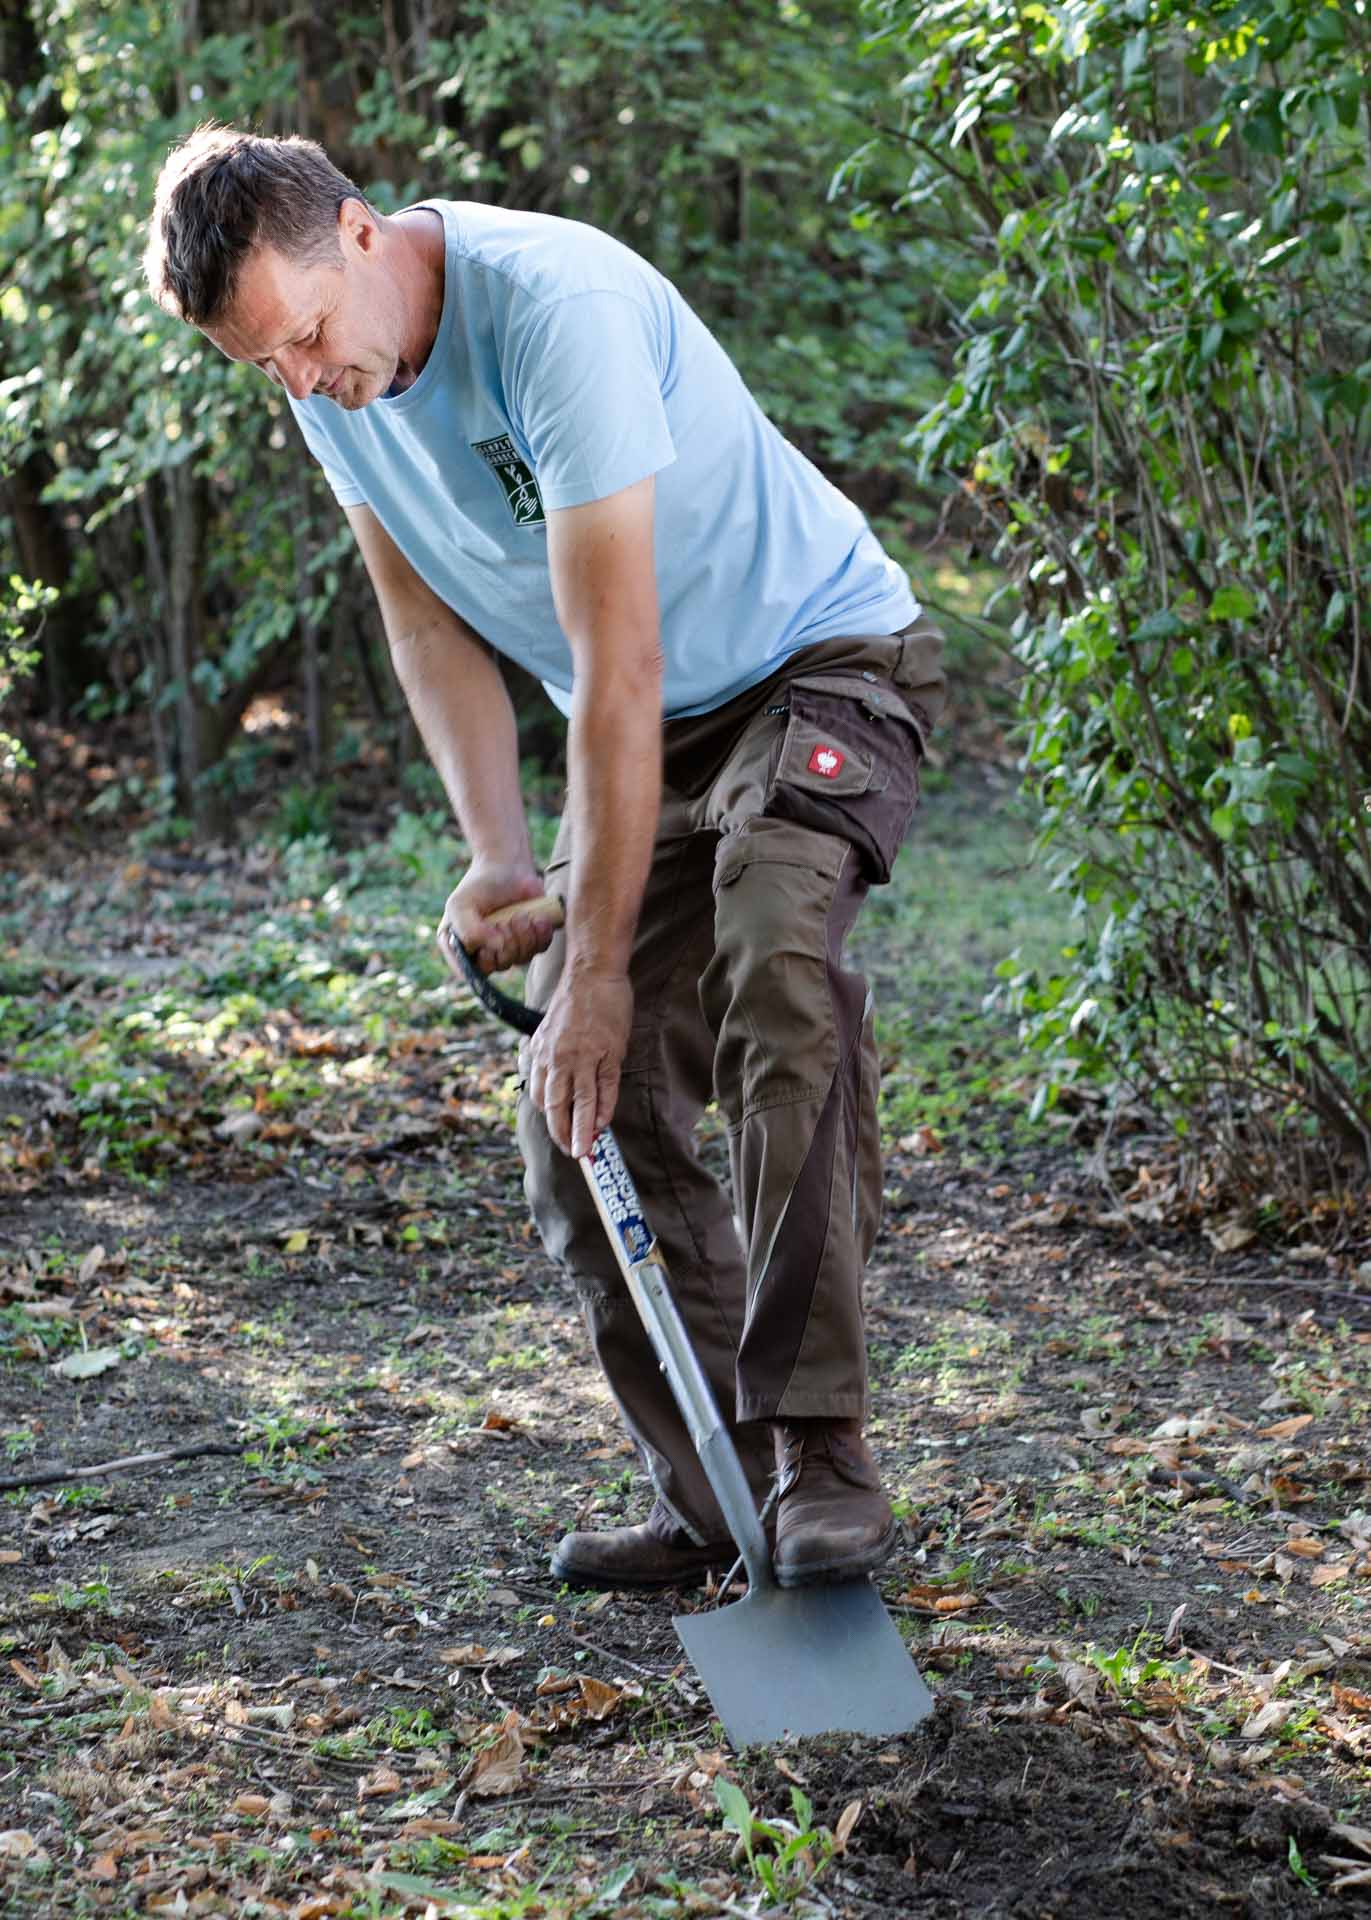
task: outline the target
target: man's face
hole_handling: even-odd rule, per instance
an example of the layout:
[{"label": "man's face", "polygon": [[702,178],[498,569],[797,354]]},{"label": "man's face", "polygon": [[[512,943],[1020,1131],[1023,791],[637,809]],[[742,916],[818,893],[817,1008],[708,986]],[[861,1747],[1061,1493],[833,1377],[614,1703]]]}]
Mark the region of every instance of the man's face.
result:
[{"label": "man's face", "polygon": [[231,310],[218,324],[204,328],[207,337],[231,359],[253,363],[297,400],[319,393],[347,410],[357,410],[387,391],[394,380],[403,347],[404,306],[396,286],[379,261],[379,232],[357,202],[347,202],[339,226],[341,263],[303,266],[271,246],[258,247],[243,265]]}]

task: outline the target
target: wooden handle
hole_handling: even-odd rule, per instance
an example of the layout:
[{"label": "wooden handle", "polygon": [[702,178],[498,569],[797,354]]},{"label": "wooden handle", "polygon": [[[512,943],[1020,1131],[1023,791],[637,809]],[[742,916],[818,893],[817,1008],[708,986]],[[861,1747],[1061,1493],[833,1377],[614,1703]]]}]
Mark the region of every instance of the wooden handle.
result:
[{"label": "wooden handle", "polygon": [[565,923],[565,905],[557,896],[544,895],[533,899],[522,900],[492,911],[485,917],[494,924],[504,923],[530,913],[548,913],[559,926]]},{"label": "wooden handle", "polygon": [[[439,946],[449,964],[467,983],[475,995],[487,1009],[516,1030],[528,1035],[536,1031],[542,1017],[541,1011],[531,1008],[503,993],[477,968],[469,951],[458,939],[452,926],[445,921],[439,931]],[[486,917],[495,922],[508,921],[519,915],[535,911],[552,916],[558,926],[564,924],[564,904],[554,896],[544,895],[532,900],[516,902],[495,911]]]}]

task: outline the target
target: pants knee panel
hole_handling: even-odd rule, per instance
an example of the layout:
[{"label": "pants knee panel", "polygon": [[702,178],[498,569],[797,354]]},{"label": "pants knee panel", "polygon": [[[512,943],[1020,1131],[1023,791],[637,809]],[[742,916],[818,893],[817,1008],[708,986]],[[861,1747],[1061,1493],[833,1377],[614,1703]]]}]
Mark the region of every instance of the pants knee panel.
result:
[{"label": "pants knee panel", "polygon": [[716,951],[700,982],[701,1005],[716,1037],[716,1092],[731,1125],[754,1107],[822,1097],[838,1066],[829,977],[832,942],[831,918],[849,849],[842,842],[791,823],[758,817],[722,842],[715,874]]}]

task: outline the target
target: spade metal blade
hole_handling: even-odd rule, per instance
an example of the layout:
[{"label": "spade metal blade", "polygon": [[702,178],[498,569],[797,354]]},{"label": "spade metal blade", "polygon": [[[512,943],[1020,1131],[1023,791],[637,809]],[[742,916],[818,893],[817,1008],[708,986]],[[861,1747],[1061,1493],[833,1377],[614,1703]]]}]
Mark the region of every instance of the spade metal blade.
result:
[{"label": "spade metal blade", "polygon": [[886,1736],[912,1731],[935,1705],[877,1591],[865,1579],[833,1586],[784,1589],[770,1585],[718,1610],[674,1616],[673,1624],[734,1747],[834,1731]]}]

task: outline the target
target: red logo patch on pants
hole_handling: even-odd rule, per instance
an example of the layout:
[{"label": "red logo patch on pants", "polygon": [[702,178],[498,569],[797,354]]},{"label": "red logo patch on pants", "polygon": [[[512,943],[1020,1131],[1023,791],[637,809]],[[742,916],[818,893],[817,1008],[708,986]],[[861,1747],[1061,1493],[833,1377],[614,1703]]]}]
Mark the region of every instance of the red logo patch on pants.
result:
[{"label": "red logo patch on pants", "polygon": [[838,748],[825,744],[819,744],[813,751],[809,760],[807,770],[828,778],[836,777],[844,764],[845,756]]}]

